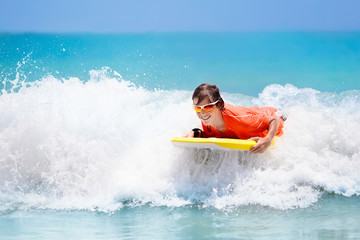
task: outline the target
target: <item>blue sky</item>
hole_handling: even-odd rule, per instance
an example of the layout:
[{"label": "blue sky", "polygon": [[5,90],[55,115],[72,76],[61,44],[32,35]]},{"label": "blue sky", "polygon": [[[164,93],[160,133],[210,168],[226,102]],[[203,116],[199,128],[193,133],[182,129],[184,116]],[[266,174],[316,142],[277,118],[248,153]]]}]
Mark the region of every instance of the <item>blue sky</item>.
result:
[{"label": "blue sky", "polygon": [[51,0],[0,0],[0,32],[96,32],[105,33],[128,32],[198,31],[327,31],[347,31],[360,30],[360,0],[223,0],[219,1],[203,0],[155,0],[151,1],[141,0],[63,0],[59,1]]}]

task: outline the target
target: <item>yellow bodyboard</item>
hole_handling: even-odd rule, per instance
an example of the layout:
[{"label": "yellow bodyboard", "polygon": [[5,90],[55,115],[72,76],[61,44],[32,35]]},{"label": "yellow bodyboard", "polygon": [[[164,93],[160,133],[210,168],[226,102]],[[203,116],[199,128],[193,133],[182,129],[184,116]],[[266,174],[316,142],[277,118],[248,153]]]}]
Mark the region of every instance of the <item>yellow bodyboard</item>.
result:
[{"label": "yellow bodyboard", "polygon": [[250,140],[235,139],[223,138],[189,138],[175,137],[172,139],[172,143],[177,146],[187,147],[194,148],[201,148],[220,149],[225,150],[223,149],[244,150],[250,150],[252,146],[256,145],[256,141]]}]

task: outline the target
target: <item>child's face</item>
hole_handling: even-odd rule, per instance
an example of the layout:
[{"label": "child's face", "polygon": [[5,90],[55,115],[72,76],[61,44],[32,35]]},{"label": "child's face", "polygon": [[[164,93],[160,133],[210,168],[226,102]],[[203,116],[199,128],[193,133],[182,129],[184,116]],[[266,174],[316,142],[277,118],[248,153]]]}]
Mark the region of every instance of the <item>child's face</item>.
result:
[{"label": "child's face", "polygon": [[[212,125],[220,119],[221,119],[222,114],[220,109],[216,106],[214,106],[216,107],[209,111],[205,111],[204,109],[201,109],[201,112],[196,112],[197,115],[200,120],[206,125]],[[203,106],[212,103],[208,98],[203,99],[202,101],[198,103],[198,98],[194,98],[193,100],[193,104],[199,106]]]}]

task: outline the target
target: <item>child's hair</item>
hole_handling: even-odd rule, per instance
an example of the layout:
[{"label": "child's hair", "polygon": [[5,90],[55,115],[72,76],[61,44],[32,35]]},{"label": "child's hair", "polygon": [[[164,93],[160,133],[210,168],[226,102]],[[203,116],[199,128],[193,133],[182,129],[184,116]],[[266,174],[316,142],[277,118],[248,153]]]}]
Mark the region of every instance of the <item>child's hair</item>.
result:
[{"label": "child's hair", "polygon": [[194,98],[198,98],[197,102],[196,104],[200,103],[203,99],[208,98],[210,102],[214,102],[218,100],[219,100],[217,104],[216,104],[222,111],[224,108],[224,102],[220,94],[220,92],[219,88],[215,85],[204,83],[197,87],[194,91],[192,98],[194,101]]}]

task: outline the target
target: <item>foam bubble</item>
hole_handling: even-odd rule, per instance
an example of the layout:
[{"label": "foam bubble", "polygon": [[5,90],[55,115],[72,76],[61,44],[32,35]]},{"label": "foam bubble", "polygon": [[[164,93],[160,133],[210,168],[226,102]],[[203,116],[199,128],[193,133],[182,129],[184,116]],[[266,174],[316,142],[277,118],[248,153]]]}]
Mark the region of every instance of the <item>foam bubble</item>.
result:
[{"label": "foam bubble", "polygon": [[88,209],[93,210],[112,211],[127,205],[135,206],[149,203],[156,206],[178,206],[197,203],[224,209],[251,204],[257,204],[282,209],[311,206],[326,192],[350,196],[360,194],[360,141],[354,132],[360,128],[359,93],[355,91],[339,94],[322,93],[311,89],[299,89],[290,85],[269,85],[258,98],[251,99],[237,95],[225,94],[235,104],[252,103],[260,105],[272,105],[289,114],[285,126],[285,134],[279,139],[274,148],[263,154],[255,155],[245,152],[194,150],[177,148],[171,145],[170,140],[173,136],[180,136],[200,124],[191,108],[191,92],[185,91],[146,90],[122,79],[121,75],[106,67],[90,73],[90,79],[85,82],[77,78],[63,79],[48,76],[26,88],[4,93],[0,97],[0,201],[4,209],[20,208]]}]

